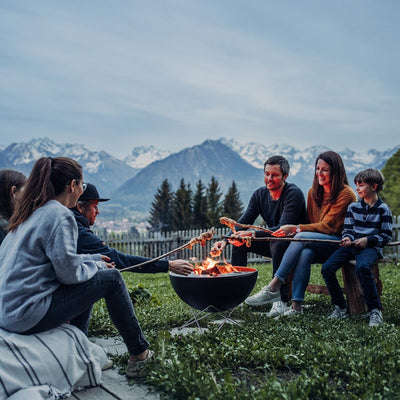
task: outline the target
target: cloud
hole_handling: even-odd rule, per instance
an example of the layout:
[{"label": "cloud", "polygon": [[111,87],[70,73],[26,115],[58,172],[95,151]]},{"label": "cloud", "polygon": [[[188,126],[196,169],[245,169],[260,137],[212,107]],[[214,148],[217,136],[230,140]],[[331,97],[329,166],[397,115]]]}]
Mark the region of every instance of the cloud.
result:
[{"label": "cloud", "polygon": [[[386,49],[393,49],[393,33],[398,33],[398,25],[393,23],[394,17],[369,1],[322,3],[308,0],[298,6],[288,1],[179,2],[124,2],[116,0],[111,7],[105,2],[37,2],[18,7],[9,1],[7,6],[1,5],[0,32],[5,39],[0,46],[1,67],[0,100],[0,128],[18,138],[39,131],[45,136],[60,135],[76,137],[84,143],[92,142],[95,133],[99,142],[119,153],[131,151],[126,147],[152,143],[173,150],[198,143],[206,138],[224,136],[240,139],[263,140],[267,136],[299,145],[323,144],[336,145],[345,141],[351,146],[370,146],[379,131],[390,143],[397,137],[399,102],[398,86],[390,84],[397,81],[398,54],[390,53],[390,66],[382,57]],[[360,143],[361,134],[367,139]]]}]

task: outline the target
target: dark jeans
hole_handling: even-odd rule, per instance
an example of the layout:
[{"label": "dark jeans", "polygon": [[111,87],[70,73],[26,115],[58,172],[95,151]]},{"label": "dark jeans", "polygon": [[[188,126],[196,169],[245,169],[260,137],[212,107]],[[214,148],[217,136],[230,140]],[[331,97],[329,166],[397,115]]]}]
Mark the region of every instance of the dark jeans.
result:
[{"label": "dark jeans", "polygon": [[[231,262],[233,266],[247,266],[247,256],[249,252],[255,253],[263,256],[272,258],[273,273],[273,277],[280,264],[282,258],[286,250],[289,245],[289,242],[282,241],[260,242],[254,242],[254,240],[248,248],[245,244],[238,247],[234,246],[232,250],[232,258]],[[290,298],[289,292],[290,282],[286,282],[282,284],[280,291],[281,295],[281,300],[285,302],[289,302]]]},{"label": "dark jeans", "polygon": [[52,300],[49,308],[46,314],[38,324],[25,333],[29,334],[44,331],[56,327],[70,319],[71,324],[76,326],[87,334],[88,325],[93,304],[101,298],[105,298],[106,303],[109,314],[112,320],[122,337],[131,355],[136,355],[141,353],[149,347],[149,344],[144,337],[134,311],[132,303],[124,281],[119,271],[115,269],[106,269],[104,270],[99,270],[94,277],[87,281],[79,284],[71,285],[61,285],[52,295]]},{"label": "dark jeans", "polygon": [[332,303],[342,308],[346,307],[346,302],[341,288],[336,277],[336,271],[343,266],[344,263],[352,259],[356,260],[355,272],[360,282],[364,295],[364,299],[370,312],[373,308],[382,309],[371,267],[380,257],[379,253],[373,248],[369,247],[362,249],[357,249],[353,247],[343,247],[339,249],[323,264],[321,272],[332,299]]}]

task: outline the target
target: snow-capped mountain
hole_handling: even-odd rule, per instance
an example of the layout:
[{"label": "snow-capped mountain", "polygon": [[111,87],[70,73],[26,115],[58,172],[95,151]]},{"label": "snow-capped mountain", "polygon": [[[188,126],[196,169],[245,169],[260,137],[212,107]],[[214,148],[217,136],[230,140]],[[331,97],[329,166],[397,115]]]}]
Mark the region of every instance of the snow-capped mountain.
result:
[{"label": "snow-capped mountain", "polygon": [[96,185],[103,196],[107,196],[119,186],[123,182],[133,177],[138,171],[138,169],[132,168],[124,162],[103,151],[97,152],[91,150],[82,145],[76,144],[58,144],[47,138],[34,139],[27,143],[14,143],[0,151],[0,168],[12,168],[20,171],[28,175],[32,168],[35,161],[41,157],[51,157],[64,156],[72,158],[76,160],[82,165],[85,181],[92,182]]},{"label": "snow-capped mountain", "polygon": [[[253,190],[257,187],[263,185],[263,164],[268,157],[275,154],[281,154],[287,157],[291,166],[289,181],[295,183],[306,193],[311,185],[314,173],[314,162],[319,153],[330,149],[323,146],[314,146],[301,151],[290,145],[272,145],[268,146],[258,143],[240,144],[236,141],[223,138],[216,140],[208,140],[198,145],[170,154],[153,146],[142,146],[134,148],[127,158],[120,160],[103,151],[96,152],[78,144],[58,144],[47,138],[33,139],[27,143],[14,143],[0,150],[0,168],[13,168],[28,175],[35,161],[41,157],[67,156],[76,159],[83,167],[85,181],[94,183],[102,196],[110,196],[113,201],[103,205],[103,209],[122,216],[126,213],[128,208],[148,212],[153,198],[163,179],[168,178],[175,191],[181,177],[194,188],[199,178],[206,186],[212,174],[216,177],[224,194],[234,179],[241,195],[242,201],[246,204]],[[346,168],[350,184],[358,171],[370,167],[381,169],[398,148],[399,146],[383,151],[373,150],[363,153],[347,149],[340,152]]]},{"label": "snow-capped mountain", "polygon": [[124,159],[125,163],[134,168],[141,169],[145,167],[155,161],[160,160],[165,158],[171,154],[171,152],[164,150],[157,149],[152,145],[150,146],[142,146],[136,147],[132,150],[131,154]]},{"label": "snow-capped mountain", "polygon": [[118,198],[122,205],[136,211],[148,211],[155,193],[163,180],[167,179],[172,186],[172,190],[176,190],[182,178],[193,190],[200,179],[205,186],[208,185],[212,176],[216,178],[223,193],[225,194],[234,179],[242,197],[247,200],[255,189],[263,184],[263,170],[253,167],[236,152],[218,140],[207,140],[201,144],[184,149],[161,160],[156,161],[144,168],[134,177],[119,188],[113,195],[114,199]]},{"label": "snow-capped mountain", "polygon": [[[245,144],[241,144],[232,139],[220,138],[220,141],[238,153],[243,158],[256,168],[263,168],[264,162],[269,155],[278,154],[284,155],[288,160],[291,166],[290,176],[294,177],[307,166],[307,169],[313,170],[316,157],[321,153],[332,149],[325,146],[315,146],[302,150],[297,149],[289,145],[281,145],[275,144],[268,146],[258,143],[251,142]],[[379,151],[372,149],[367,152],[357,152],[347,148],[339,152],[346,167],[347,173],[356,173],[362,169],[371,166],[379,169],[383,167],[388,158],[397,150],[398,146],[387,150]]]}]

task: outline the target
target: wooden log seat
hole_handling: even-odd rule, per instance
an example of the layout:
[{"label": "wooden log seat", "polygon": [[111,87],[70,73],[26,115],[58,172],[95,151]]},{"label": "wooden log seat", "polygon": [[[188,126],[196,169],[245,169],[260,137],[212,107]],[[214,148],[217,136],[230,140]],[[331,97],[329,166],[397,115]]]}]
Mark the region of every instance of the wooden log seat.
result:
[{"label": "wooden log seat", "polygon": [[[363,291],[355,272],[355,260],[352,260],[343,265],[342,270],[344,288],[342,288],[347,300],[349,311],[350,313],[361,314],[367,311],[367,307],[364,301]],[[383,287],[379,274],[379,265],[390,261],[387,259],[380,259],[372,266],[372,270],[379,297],[382,293]],[[306,290],[311,293],[318,294],[324,294],[329,295],[329,292],[326,286],[309,284]]]}]

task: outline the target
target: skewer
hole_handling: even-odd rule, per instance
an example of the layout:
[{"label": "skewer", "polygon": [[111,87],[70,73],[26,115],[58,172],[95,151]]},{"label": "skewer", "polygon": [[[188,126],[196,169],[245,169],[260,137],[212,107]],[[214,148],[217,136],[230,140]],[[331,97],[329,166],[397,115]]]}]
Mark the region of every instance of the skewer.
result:
[{"label": "skewer", "polygon": [[[254,237],[256,238],[251,238],[251,241],[280,241],[278,240],[284,241],[305,242],[317,242],[332,243],[336,244],[340,243],[340,240],[320,239],[302,238],[280,237]],[[242,237],[238,235],[228,235],[224,236],[221,236],[226,239],[239,240],[246,241],[247,239],[246,237]]]},{"label": "skewer", "polygon": [[[283,241],[304,242],[322,242],[329,243],[338,244],[342,241],[340,240],[320,239],[304,238],[278,237],[258,237],[254,238],[251,238],[251,241],[274,241],[279,240]],[[246,237],[242,237],[238,235],[225,235],[221,238],[236,240],[241,240],[245,242],[247,239]],[[384,246],[396,246],[400,245],[400,241],[396,241],[398,242],[390,242]]]},{"label": "skewer", "polygon": [[141,268],[143,266],[154,262],[173,254],[186,248],[192,249],[193,245],[197,243],[201,243],[201,246],[204,247],[207,240],[211,240],[212,237],[215,232],[214,227],[207,231],[202,233],[185,244],[177,248],[157,257],[148,260],[136,265],[127,267],[119,270],[121,272],[129,270]]},{"label": "skewer", "polygon": [[239,223],[232,219],[225,217],[221,217],[220,219],[220,223],[226,225],[234,232],[236,232],[235,227],[236,226],[249,229],[254,229],[264,231],[264,232],[272,234],[274,232],[260,226],[258,226],[243,224]]}]

